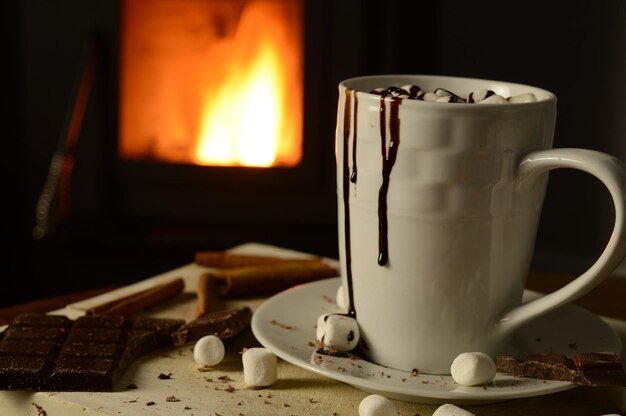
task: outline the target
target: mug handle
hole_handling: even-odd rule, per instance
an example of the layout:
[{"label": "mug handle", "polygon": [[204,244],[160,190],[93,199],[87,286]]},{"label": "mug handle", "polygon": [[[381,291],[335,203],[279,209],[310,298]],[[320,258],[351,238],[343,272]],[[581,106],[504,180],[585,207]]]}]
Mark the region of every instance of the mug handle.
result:
[{"label": "mug handle", "polygon": [[523,191],[532,187],[541,176],[551,170],[559,168],[570,168],[584,171],[598,178],[610,192],[615,208],[615,221],[611,236],[603,252],[592,266],[573,281],[558,290],[506,312],[498,324],[497,336],[504,338],[520,326],[538,316],[574,300],[582,296],[594,288],[616,268],[622,260],[626,252],[626,205],[625,201],[626,191],[626,171],[624,163],[614,157],[607,154],[591,150],[570,148],[534,151],[525,156],[519,165],[516,179],[517,191]]}]

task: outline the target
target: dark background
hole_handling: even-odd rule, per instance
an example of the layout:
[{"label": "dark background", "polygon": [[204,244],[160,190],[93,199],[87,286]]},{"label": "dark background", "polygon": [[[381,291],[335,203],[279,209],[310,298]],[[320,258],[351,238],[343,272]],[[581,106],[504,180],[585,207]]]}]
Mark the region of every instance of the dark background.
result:
[{"label": "dark background", "polygon": [[[248,241],[261,241],[335,257],[337,253],[332,162],[338,81],[349,77],[382,73],[422,73],[486,78],[531,84],[554,92],[559,99],[555,147],[583,147],[607,152],[626,160],[626,51],[626,3],[622,1],[441,1],[437,2],[409,1],[310,0],[306,4],[307,81],[311,95],[307,123],[315,125],[326,193],[316,220],[284,222],[278,218],[257,223],[216,218],[179,218],[174,211],[170,218],[124,212],[117,203],[114,185],[115,165],[110,163],[116,139],[117,62],[119,6],[114,0],[7,0],[2,3],[2,37],[4,44],[2,68],[2,238],[5,248],[2,255],[0,305],[89,288],[130,283],[190,262],[196,249],[225,248]],[[610,235],[614,213],[608,193],[596,179],[578,172],[562,170],[551,173],[533,265],[534,270],[578,272],[592,264]],[[37,242],[31,238],[36,202],[62,131],[86,36],[96,32],[105,50],[79,142],[72,216],[50,238]],[[307,208],[294,205],[292,212]],[[156,200],[151,204],[169,203]]]}]

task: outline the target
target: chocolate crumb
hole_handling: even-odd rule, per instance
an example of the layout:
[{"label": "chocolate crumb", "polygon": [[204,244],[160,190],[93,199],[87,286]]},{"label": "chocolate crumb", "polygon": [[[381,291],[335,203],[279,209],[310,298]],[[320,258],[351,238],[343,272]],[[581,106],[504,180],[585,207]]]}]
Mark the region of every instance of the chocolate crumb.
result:
[{"label": "chocolate crumb", "polygon": [[197,371],[202,372],[207,372],[212,371],[212,367],[207,366],[197,367]]},{"label": "chocolate crumb", "polygon": [[411,376],[415,376],[414,377],[419,375],[419,370],[415,368],[411,371]]},{"label": "chocolate crumb", "polygon": [[178,402],[181,400],[179,399],[172,395],[173,396],[167,396],[165,400],[167,401],[165,402]]},{"label": "chocolate crumb", "polygon": [[284,402],[283,407],[287,408],[292,406],[288,405],[290,404],[285,403]]},{"label": "chocolate crumb", "polygon": [[164,374],[165,373],[160,373],[158,377],[158,379],[164,380],[167,379],[171,379],[171,377],[172,373]]},{"label": "chocolate crumb", "polygon": [[264,400],[264,404],[268,405],[272,403],[271,402],[267,400]]},{"label": "chocolate crumb", "polygon": [[279,327],[287,330],[291,330],[295,328],[294,327],[289,325],[283,324],[274,319],[269,322],[273,325],[279,326]]},{"label": "chocolate crumb", "polygon": [[320,402],[311,398],[309,399],[309,403],[315,404]]},{"label": "chocolate crumb", "polygon": [[148,401],[147,403],[146,401],[146,406],[152,406],[157,404],[153,401]]},{"label": "chocolate crumb", "polygon": [[184,410],[190,410],[193,409],[189,406],[186,406],[185,405]]},{"label": "chocolate crumb", "polygon": [[136,384],[132,383],[128,385],[127,388],[128,389],[138,389],[138,386]]},{"label": "chocolate crumb", "polygon": [[224,391],[231,393],[237,390],[233,387],[233,386],[229,384],[225,390]]},{"label": "chocolate crumb", "polygon": [[308,341],[307,345],[310,347],[316,347],[316,344],[314,342],[310,341]]}]

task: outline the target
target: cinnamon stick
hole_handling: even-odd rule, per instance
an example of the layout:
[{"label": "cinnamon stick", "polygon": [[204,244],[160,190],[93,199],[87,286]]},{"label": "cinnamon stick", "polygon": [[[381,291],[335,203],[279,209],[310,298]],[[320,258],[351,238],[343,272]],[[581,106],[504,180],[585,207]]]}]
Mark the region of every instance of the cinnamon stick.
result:
[{"label": "cinnamon stick", "polygon": [[195,263],[206,267],[219,268],[233,268],[257,266],[270,265],[275,265],[289,263],[299,263],[308,264],[321,262],[318,257],[313,258],[309,257],[295,258],[285,258],[269,256],[255,255],[238,254],[225,251],[199,251],[195,253]]},{"label": "cinnamon stick", "polygon": [[223,300],[219,294],[217,286],[214,280],[212,280],[210,275],[205,273],[205,274],[200,275],[198,282],[196,314],[196,318],[208,313],[223,309]]},{"label": "cinnamon stick", "polygon": [[140,292],[92,307],[86,311],[86,315],[129,315],[138,312],[162,302],[172,299],[184,290],[184,282],[182,278],[178,278],[173,280],[153,287]]},{"label": "cinnamon stick", "polygon": [[206,294],[212,290],[216,290],[221,297],[235,297],[268,295],[276,293],[296,285],[331,277],[338,276],[338,270],[320,261],[307,263],[291,263],[287,262],[280,264],[222,269],[206,273],[200,280],[201,284],[198,289],[199,298],[208,299],[211,295]]}]

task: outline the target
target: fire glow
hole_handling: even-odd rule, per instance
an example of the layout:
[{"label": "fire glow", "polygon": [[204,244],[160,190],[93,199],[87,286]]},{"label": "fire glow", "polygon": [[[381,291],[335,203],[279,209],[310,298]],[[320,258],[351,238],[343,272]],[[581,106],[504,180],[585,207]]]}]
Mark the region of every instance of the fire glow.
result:
[{"label": "fire glow", "polygon": [[290,167],[298,164],[302,157],[303,69],[301,1],[276,1],[172,0],[125,0],[121,83],[120,150],[122,158],[217,166]]}]

